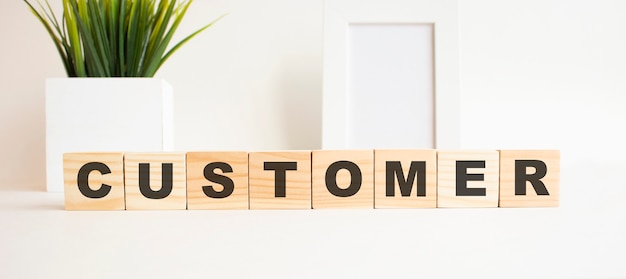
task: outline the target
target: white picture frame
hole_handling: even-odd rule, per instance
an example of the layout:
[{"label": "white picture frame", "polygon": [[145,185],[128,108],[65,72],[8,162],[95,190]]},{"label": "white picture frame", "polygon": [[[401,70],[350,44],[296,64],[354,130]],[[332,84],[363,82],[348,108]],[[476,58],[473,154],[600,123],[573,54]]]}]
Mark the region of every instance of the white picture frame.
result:
[{"label": "white picture frame", "polygon": [[349,50],[348,41],[348,27],[352,24],[432,24],[434,35],[433,41],[434,81],[434,149],[454,149],[460,147],[460,108],[459,101],[457,4],[457,0],[381,0],[361,1],[353,0],[325,0],[324,5],[324,45],[323,90],[322,149],[351,149],[348,139],[349,124],[348,117],[349,98],[348,83],[349,74],[348,65]]}]

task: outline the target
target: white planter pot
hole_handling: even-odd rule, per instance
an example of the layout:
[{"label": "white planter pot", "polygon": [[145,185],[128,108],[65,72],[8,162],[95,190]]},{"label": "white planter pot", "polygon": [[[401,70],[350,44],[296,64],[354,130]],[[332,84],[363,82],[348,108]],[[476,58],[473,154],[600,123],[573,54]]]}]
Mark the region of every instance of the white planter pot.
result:
[{"label": "white planter pot", "polygon": [[105,152],[109,151],[156,152],[173,150],[173,94],[171,86],[163,80],[148,78],[55,78],[46,80],[46,142],[47,190],[53,192],[62,192],[64,188],[62,153],[77,152]]}]

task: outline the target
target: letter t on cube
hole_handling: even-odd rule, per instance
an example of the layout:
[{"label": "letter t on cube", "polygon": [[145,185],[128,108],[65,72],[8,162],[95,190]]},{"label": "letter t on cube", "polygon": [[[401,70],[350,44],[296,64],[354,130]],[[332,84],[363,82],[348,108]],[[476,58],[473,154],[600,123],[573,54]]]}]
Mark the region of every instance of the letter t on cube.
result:
[{"label": "letter t on cube", "polygon": [[284,151],[282,152],[255,152],[249,153],[249,187],[250,209],[311,209],[311,151]]}]

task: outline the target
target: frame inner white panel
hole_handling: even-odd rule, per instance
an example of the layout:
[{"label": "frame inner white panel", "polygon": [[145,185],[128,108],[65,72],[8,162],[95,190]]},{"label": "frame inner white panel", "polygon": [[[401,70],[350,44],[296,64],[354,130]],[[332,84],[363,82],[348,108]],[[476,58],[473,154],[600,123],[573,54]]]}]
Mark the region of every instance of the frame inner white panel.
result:
[{"label": "frame inner white panel", "polygon": [[[434,147],[438,149],[452,149],[459,148],[460,138],[459,132],[460,119],[458,85],[458,37],[457,0],[325,0],[324,25],[323,110],[322,133],[322,149],[350,149],[358,147],[372,148],[430,146],[416,141],[409,146],[404,144],[391,136],[380,136],[370,139],[364,138],[366,133],[382,134],[386,127],[369,121],[372,126],[378,126],[379,131],[368,131],[361,125],[369,122],[353,120],[362,116],[357,110],[372,110],[362,105],[380,107],[381,102],[392,102],[392,100],[368,100],[358,101],[366,96],[360,90],[355,100],[353,77],[364,73],[351,73],[356,68],[350,63],[361,63],[353,59],[360,55],[352,53],[356,44],[350,42],[356,38],[351,38],[359,24],[377,26],[388,24],[392,27],[404,24],[411,26],[431,25],[432,42],[434,109]],[[400,121],[415,121],[422,118],[408,115],[414,119],[404,119]],[[390,129],[405,125],[388,123]],[[415,131],[430,130],[417,127]],[[370,96],[379,98],[384,95]],[[416,50],[411,54],[418,55]]]},{"label": "frame inner white panel", "polygon": [[352,148],[434,148],[433,28],[431,24],[414,24],[348,24],[348,61],[347,144]]}]

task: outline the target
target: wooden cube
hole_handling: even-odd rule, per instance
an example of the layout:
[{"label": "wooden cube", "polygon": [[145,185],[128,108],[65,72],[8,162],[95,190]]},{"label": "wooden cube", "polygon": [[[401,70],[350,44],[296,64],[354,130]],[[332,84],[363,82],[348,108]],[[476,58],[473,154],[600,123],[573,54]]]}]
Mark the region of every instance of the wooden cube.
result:
[{"label": "wooden cube", "polygon": [[560,150],[500,150],[500,196],[499,207],[558,207],[560,194]]},{"label": "wooden cube", "polygon": [[125,173],[126,205],[127,210],[148,209],[186,209],[186,184],[185,161],[185,153],[128,153],[124,155]]},{"label": "wooden cube", "polygon": [[248,152],[188,152],[186,156],[187,188],[187,209],[221,209],[225,210],[240,209],[248,209]]},{"label": "wooden cube", "polygon": [[375,208],[435,208],[437,205],[437,162],[436,151],[432,149],[428,150],[374,150],[375,169],[375,182],[374,186],[375,192]]},{"label": "wooden cube", "polygon": [[65,210],[125,210],[124,191],[124,170],[123,153],[65,153],[63,157],[64,181],[65,205]]},{"label": "wooden cube", "polygon": [[499,155],[498,151],[472,151],[465,150],[461,151],[438,151],[437,157],[438,163],[438,207],[497,207],[499,196]]},{"label": "wooden cube", "polygon": [[373,150],[353,150],[333,151],[321,150],[312,152],[312,160],[313,164],[312,171],[313,209],[331,208],[374,208],[374,165]]},{"label": "wooden cube", "polygon": [[249,185],[250,209],[311,209],[311,151],[286,151],[284,152],[257,152],[249,153]]}]

